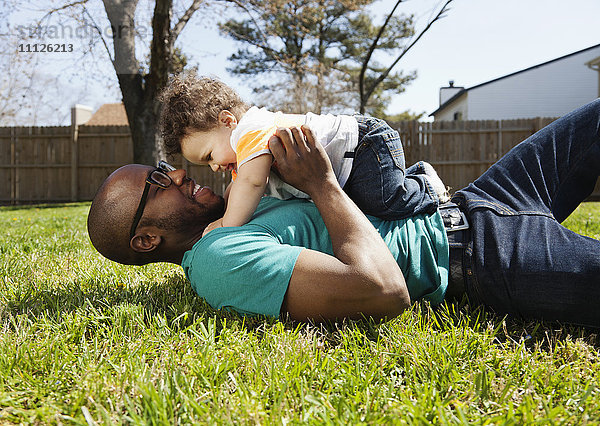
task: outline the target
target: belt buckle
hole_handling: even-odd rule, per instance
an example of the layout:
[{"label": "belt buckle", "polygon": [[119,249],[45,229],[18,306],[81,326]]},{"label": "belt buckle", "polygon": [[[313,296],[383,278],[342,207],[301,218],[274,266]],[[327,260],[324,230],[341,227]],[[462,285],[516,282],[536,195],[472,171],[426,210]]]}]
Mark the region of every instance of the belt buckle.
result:
[{"label": "belt buckle", "polygon": [[[446,228],[446,232],[453,232],[470,228],[469,223],[463,211],[456,204],[449,202],[451,203],[446,203],[438,207]],[[458,213],[458,217],[459,221],[455,221],[457,217],[453,215],[449,211],[445,216],[443,210],[454,210]],[[446,222],[446,219],[449,219],[449,223]]]}]

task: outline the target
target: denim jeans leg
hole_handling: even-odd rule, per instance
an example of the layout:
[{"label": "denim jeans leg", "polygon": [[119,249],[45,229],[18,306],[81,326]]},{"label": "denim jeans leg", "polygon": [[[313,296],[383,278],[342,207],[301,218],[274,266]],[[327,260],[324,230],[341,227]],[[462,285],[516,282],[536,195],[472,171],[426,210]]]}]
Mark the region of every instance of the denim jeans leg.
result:
[{"label": "denim jeans leg", "polygon": [[560,224],[593,189],[600,171],[600,100],[591,103],[561,118],[518,145],[472,184],[457,193],[455,199],[466,208],[472,224],[471,271],[467,271],[467,290],[469,297],[491,307],[498,312],[520,316],[562,321],[600,327],[600,241],[574,234]]},{"label": "denim jeans leg", "polygon": [[403,149],[398,133],[382,120],[360,116],[356,116],[359,126],[359,143],[356,149],[351,173],[344,189],[362,211],[368,214],[389,220],[396,220],[422,213],[431,213],[438,207],[438,197],[424,175],[407,174]]},{"label": "denim jeans leg", "polygon": [[472,268],[467,290],[469,297],[490,307],[496,312],[524,318],[535,318],[600,327],[600,310],[598,306],[600,299],[600,242],[577,234],[565,228],[552,218],[544,215],[530,214],[497,215],[494,210],[476,209],[469,216],[473,228],[472,255]]},{"label": "denim jeans leg", "polygon": [[410,166],[406,169],[406,174],[411,175],[415,175],[424,174],[426,173],[424,167],[423,161],[418,161],[418,162]]}]

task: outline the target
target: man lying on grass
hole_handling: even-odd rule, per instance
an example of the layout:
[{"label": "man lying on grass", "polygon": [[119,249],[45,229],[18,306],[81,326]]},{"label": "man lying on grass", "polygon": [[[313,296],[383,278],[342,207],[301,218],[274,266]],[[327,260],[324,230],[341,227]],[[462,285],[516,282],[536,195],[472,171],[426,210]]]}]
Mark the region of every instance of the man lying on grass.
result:
[{"label": "man lying on grass", "polygon": [[430,215],[419,215],[394,222],[364,216],[338,185],[327,158],[308,129],[281,129],[270,144],[281,178],[311,196],[315,204],[304,200],[281,201],[264,196],[251,221],[240,227],[216,227],[210,224],[224,214],[224,199],[186,177],[184,170],[127,165],[114,172],[100,188],[89,211],[88,228],[91,240],[98,251],[110,259],[130,265],[164,261],[182,265],[195,291],[217,309],[223,307],[240,312],[276,316],[284,312],[296,319],[320,319],[367,316],[388,319],[401,313],[413,301],[425,299],[436,305],[450,295],[466,294],[472,304],[483,304],[500,313],[600,327],[600,242],[574,233],[559,225],[592,191],[600,171],[600,100],[595,101],[552,123],[514,148],[476,181],[455,194],[454,200],[461,208],[442,208]]}]

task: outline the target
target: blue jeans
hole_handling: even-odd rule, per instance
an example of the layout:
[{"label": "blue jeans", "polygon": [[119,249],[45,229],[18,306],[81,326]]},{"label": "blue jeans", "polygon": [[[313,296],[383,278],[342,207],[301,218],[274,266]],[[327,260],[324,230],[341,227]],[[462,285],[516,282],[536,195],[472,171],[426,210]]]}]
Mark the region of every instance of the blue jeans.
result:
[{"label": "blue jeans", "polygon": [[439,198],[425,176],[422,161],[406,169],[403,147],[398,132],[393,129],[384,121],[379,119],[357,115],[356,119],[359,127],[359,142],[354,154],[354,159],[351,173],[344,187],[345,191],[364,213],[388,220],[402,219],[420,213],[433,213],[439,205]]},{"label": "blue jeans", "polygon": [[530,137],[515,147],[473,183],[458,192],[453,199],[466,211],[471,223],[471,241],[466,251],[464,266],[468,296],[471,302],[484,304],[499,313],[523,317],[553,320],[600,327],[600,241],[576,234],[559,224],[592,192],[600,171],[600,98],[559,119]]}]

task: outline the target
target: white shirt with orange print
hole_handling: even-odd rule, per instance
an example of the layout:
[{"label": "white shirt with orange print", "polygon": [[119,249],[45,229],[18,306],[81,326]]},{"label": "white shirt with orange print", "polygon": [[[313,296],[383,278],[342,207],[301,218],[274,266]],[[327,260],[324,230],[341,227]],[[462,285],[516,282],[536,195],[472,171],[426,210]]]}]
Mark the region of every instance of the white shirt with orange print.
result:
[{"label": "white shirt with orange print", "polygon": [[[232,148],[236,153],[238,167],[250,160],[262,154],[271,154],[268,145],[268,140],[275,132],[277,128],[305,125],[311,129],[316,138],[323,146],[330,159],[335,174],[342,188],[348,179],[352,167],[353,157],[345,154],[354,151],[358,143],[358,124],[354,117],[346,115],[319,115],[311,113],[303,114],[285,114],[281,112],[272,112],[264,108],[252,107],[243,116],[232,133],[230,141]],[[275,174],[271,172],[265,194],[281,199],[295,198],[309,198],[305,193],[284,182]],[[237,173],[232,172],[234,180]]]}]

